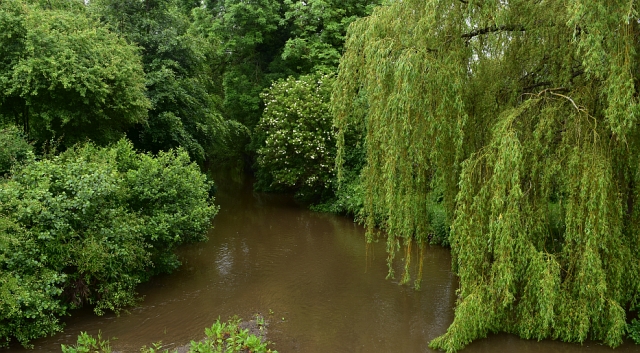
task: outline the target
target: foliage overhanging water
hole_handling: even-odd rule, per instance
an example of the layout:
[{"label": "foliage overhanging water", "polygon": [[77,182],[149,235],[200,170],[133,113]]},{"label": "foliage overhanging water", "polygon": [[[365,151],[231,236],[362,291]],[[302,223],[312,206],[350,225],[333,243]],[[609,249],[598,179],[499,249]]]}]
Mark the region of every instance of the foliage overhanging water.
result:
[{"label": "foliage overhanging water", "polygon": [[[445,332],[452,321],[457,280],[450,270],[449,250],[430,246],[425,253],[424,278],[421,292],[398,284],[395,280],[384,280],[387,272],[383,242],[374,244],[367,255],[365,251],[364,229],[345,217],[310,212],[295,204],[289,196],[252,193],[250,182],[232,184],[222,184],[215,201],[222,208],[215,219],[209,242],[190,245],[179,249],[183,265],[175,274],[155,278],[138,290],[144,298],[140,305],[119,317],[109,314],[98,318],[89,310],[77,311],[67,321],[64,333],[34,342],[36,351],[60,352],[59,344],[72,344],[82,330],[96,335],[100,329],[105,337],[117,337],[111,344],[116,351],[137,352],[141,346],[162,341],[166,348],[173,348],[203,337],[203,329],[211,325],[218,317],[225,319],[236,314],[246,319],[259,312],[269,320],[269,338],[280,353],[295,352],[425,352],[429,341]],[[580,345],[549,341],[538,342],[521,340],[511,335],[500,334],[472,343],[463,352],[552,352],[613,351],[606,346],[590,342]],[[627,343],[617,348],[616,352],[637,352],[637,346]],[[6,351],[24,351],[16,346]]]}]

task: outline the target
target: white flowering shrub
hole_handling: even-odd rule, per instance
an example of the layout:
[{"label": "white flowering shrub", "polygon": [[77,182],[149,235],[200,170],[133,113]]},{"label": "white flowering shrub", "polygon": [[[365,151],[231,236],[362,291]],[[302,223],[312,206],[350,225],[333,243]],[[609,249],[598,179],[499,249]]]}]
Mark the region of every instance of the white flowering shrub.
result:
[{"label": "white flowering shrub", "polygon": [[258,182],[272,190],[281,191],[295,191],[297,196],[309,201],[316,201],[331,192],[331,185],[334,179],[335,139],[329,106],[332,87],[334,80],[333,75],[313,74],[296,79],[292,77],[274,82],[261,96],[265,104],[264,112],[256,128],[256,135],[262,135],[264,143],[258,150]]}]

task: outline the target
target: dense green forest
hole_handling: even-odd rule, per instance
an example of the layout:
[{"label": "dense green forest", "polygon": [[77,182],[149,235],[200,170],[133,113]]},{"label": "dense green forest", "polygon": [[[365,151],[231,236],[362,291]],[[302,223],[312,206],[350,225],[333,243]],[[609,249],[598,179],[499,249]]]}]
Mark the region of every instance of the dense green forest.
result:
[{"label": "dense green forest", "polygon": [[16,341],[27,347],[33,339],[62,331],[61,318],[88,304],[98,314],[126,309],[137,302],[136,286],[156,274],[170,272],[181,265],[172,251],[180,244],[204,240],[218,208],[214,203],[215,186],[207,172],[232,168],[254,174],[256,190],[291,194],[314,210],[346,214],[367,225],[366,241],[386,240],[390,278],[397,253],[404,253],[401,284],[410,284],[413,267],[419,270],[412,284],[420,289],[423,256],[427,243],[451,247],[453,270],[460,279],[454,323],[430,346],[452,352],[491,332],[510,332],[527,339],[597,340],[615,348],[628,336],[640,344],[640,133],[638,94],[640,21],[637,1],[371,0],[0,0],[0,346]]}]

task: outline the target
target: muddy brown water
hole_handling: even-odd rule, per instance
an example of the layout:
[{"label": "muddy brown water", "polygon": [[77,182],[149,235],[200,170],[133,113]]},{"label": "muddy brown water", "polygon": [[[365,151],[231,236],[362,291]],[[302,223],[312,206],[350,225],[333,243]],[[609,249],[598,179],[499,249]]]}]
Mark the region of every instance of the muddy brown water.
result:
[{"label": "muddy brown water", "polygon": [[[428,352],[428,341],[445,332],[452,321],[457,280],[450,270],[450,255],[447,249],[433,246],[426,250],[422,289],[418,291],[385,279],[387,271],[383,241],[373,245],[369,252],[365,252],[364,229],[346,217],[311,212],[297,205],[289,196],[254,193],[248,180],[221,184],[216,201],[222,208],[214,220],[209,242],[184,246],[179,251],[183,265],[176,273],[155,278],[138,289],[144,300],[128,313],[98,317],[89,310],[78,311],[66,320],[65,332],[34,342],[36,351],[60,352],[59,344],[73,344],[81,331],[117,338],[111,342],[114,350],[125,352],[139,352],[140,347],[161,340],[166,348],[176,347],[204,337],[203,329],[219,318],[226,319],[235,314],[246,319],[259,312],[269,321],[269,338],[280,353],[303,352]],[[474,342],[462,352],[613,352],[613,350],[598,343],[570,344],[553,341],[538,342],[522,340],[512,335],[498,334]],[[640,346],[626,343],[615,352],[640,352]],[[15,347],[0,352],[25,350]]]}]

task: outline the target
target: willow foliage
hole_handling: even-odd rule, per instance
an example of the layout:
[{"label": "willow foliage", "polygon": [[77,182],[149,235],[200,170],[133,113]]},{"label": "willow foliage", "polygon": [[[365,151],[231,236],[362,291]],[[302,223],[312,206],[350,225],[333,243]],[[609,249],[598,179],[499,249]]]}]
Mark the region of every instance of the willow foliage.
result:
[{"label": "willow foliage", "polygon": [[[640,206],[637,200],[640,195],[638,100],[638,1],[473,1],[408,0],[391,2],[351,25],[333,96],[335,123],[339,129],[338,166],[345,151],[344,130],[355,127],[366,137],[366,165],[362,173],[370,241],[376,224],[386,229],[389,259],[404,245],[406,268],[402,282],[407,282],[413,244],[423,245],[432,230],[429,210],[434,200],[442,200],[450,223],[453,266],[461,280],[454,321],[445,334],[432,341],[431,346],[453,352],[490,332],[504,331],[535,339],[551,338],[577,342],[595,338],[611,346],[621,345],[627,321],[626,313],[638,304],[640,289]],[[358,103],[364,95],[367,102],[364,112]]]}]

